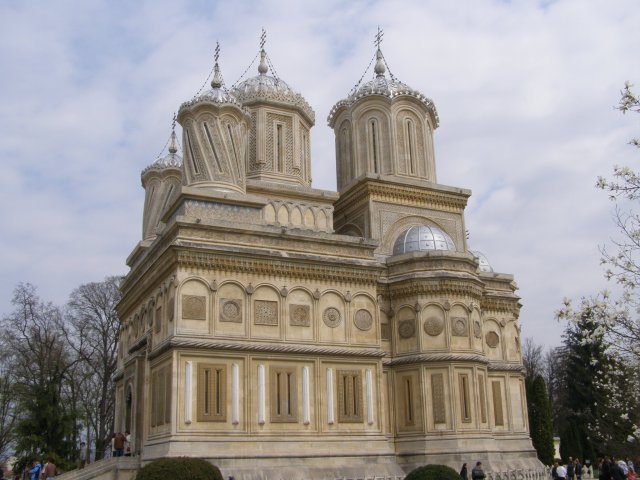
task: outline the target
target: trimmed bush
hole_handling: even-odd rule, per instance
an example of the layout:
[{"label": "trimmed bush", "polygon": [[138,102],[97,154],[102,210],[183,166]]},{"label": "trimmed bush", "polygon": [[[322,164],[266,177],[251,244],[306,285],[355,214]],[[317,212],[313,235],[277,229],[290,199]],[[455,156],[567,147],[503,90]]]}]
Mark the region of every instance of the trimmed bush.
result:
[{"label": "trimmed bush", "polygon": [[428,465],[419,467],[410,472],[405,478],[405,480],[460,480],[460,475],[455,470],[450,467],[442,465]]},{"label": "trimmed bush", "polygon": [[202,459],[183,457],[166,458],[153,461],[140,469],[136,476],[136,480],[164,480],[168,479],[175,480],[224,480],[220,471],[217,467]]}]

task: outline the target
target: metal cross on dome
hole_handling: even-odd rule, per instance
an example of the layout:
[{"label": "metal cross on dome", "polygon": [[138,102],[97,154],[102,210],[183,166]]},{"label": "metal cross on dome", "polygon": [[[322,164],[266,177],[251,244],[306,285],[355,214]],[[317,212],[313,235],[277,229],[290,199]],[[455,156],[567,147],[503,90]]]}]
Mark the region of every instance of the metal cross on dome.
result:
[{"label": "metal cross on dome", "polygon": [[378,49],[380,49],[380,45],[384,34],[383,30],[382,30],[379,25],[378,28],[377,32],[375,36],[374,44],[376,45]]},{"label": "metal cross on dome", "polygon": [[266,31],[263,27],[260,39],[260,48],[263,49],[266,42]]}]

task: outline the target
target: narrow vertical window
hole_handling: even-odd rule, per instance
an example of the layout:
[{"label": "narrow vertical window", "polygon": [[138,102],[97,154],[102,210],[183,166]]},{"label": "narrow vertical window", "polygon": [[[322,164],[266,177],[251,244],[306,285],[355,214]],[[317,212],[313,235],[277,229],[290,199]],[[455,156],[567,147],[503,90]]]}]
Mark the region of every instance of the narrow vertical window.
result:
[{"label": "narrow vertical window", "polygon": [[275,423],[293,423],[297,422],[297,381],[296,370],[293,368],[271,368],[271,421]]},{"label": "narrow vertical window", "polygon": [[407,145],[408,164],[409,172],[411,175],[415,174],[415,157],[413,141],[414,142],[413,128],[413,124],[410,119],[406,121]]},{"label": "narrow vertical window", "polygon": [[405,426],[409,426],[414,425],[414,415],[413,392],[413,378],[408,376],[403,378],[403,382],[404,398],[404,412]]},{"label": "narrow vertical window", "polygon": [[338,371],[339,407],[339,422],[344,423],[359,423],[363,421],[362,409],[362,377],[360,371]]},{"label": "narrow vertical window", "polygon": [[222,172],[223,171],[213,140],[207,123],[205,121],[203,124],[204,129],[210,145],[218,172]]},{"label": "narrow vertical window", "polygon": [[190,154],[190,158],[193,170],[195,175],[197,175],[200,173],[197,164],[195,157],[193,148],[192,143],[189,132],[188,130],[185,130],[185,134],[187,142],[188,149]]},{"label": "narrow vertical window", "polygon": [[469,389],[469,377],[465,374],[459,375],[460,399],[462,421],[465,423],[471,422],[471,413]]},{"label": "narrow vertical window", "polygon": [[197,420],[200,422],[222,422],[226,421],[226,366],[222,365],[202,364],[198,364],[197,403]]},{"label": "narrow vertical window", "polygon": [[486,394],[485,379],[483,375],[479,375],[478,380],[479,378],[479,385],[480,403],[481,423],[487,423],[487,413],[486,398]]},{"label": "narrow vertical window", "polygon": [[377,129],[376,121],[371,119],[370,125],[371,131],[372,153],[373,164],[374,174],[379,172],[378,148]]},{"label": "narrow vertical window", "polygon": [[276,138],[277,136],[276,147],[276,153],[277,171],[282,173],[284,169],[283,160],[283,133],[281,124],[277,124],[277,133]]},{"label": "narrow vertical window", "polygon": [[493,403],[494,411],[494,421],[496,426],[504,426],[503,406],[502,399],[501,386],[499,381],[493,381],[492,384]]},{"label": "narrow vertical window", "polygon": [[230,144],[231,144],[234,157],[234,159],[237,165],[239,162],[234,140],[233,138],[231,126],[230,124],[227,124],[228,138],[229,136]]}]

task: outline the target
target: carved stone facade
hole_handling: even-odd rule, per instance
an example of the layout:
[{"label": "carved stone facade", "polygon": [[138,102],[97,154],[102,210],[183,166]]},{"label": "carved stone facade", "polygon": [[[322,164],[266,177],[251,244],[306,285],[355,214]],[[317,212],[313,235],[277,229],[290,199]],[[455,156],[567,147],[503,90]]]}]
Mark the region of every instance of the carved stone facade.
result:
[{"label": "carved stone facade", "polygon": [[228,91],[215,78],[211,90],[182,105],[177,119],[183,126],[183,153],[156,163],[142,174],[145,197],[143,238],[127,260],[131,269],[122,286],[120,346],[118,355],[116,429],[132,431],[133,448],[144,462],[157,458],[186,455],[207,458],[221,467],[225,478],[403,478],[405,472],[424,463],[460,464],[482,460],[488,473],[521,470],[532,478],[543,478],[529,438],[518,320],[520,305],[513,276],[479,268],[479,259],[470,251],[465,238],[464,210],[471,191],[436,184],[433,134],[439,120],[432,101],[397,80],[386,78],[378,60],[375,78],[335,106],[329,118],[336,135],[339,194],[310,188],[309,131],[316,119],[307,102],[280,79],[268,75],[264,51],[257,76]]}]

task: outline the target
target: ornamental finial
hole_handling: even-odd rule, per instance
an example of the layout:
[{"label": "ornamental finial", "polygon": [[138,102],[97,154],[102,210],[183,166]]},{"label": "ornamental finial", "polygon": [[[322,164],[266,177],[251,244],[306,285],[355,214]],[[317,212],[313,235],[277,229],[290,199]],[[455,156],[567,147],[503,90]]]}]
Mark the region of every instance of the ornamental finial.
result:
[{"label": "ornamental finial", "polygon": [[268,66],[266,60],[266,53],[264,48],[266,41],[266,32],[263,27],[260,39],[260,56],[261,54],[260,62],[258,67],[258,71],[262,76],[268,72]]},{"label": "ornamental finial", "polygon": [[379,51],[380,48],[380,45],[384,34],[383,30],[378,26],[377,32],[374,38],[375,38],[374,43]]},{"label": "ornamental finial", "polygon": [[170,154],[174,154],[177,153],[177,141],[175,131],[176,120],[176,116],[175,112],[173,117],[172,124],[172,131],[170,140],[170,144],[168,149]]},{"label": "ornamental finial", "polygon": [[216,46],[214,56],[215,61],[214,68],[214,75],[211,84],[212,88],[216,89],[222,87],[222,79],[218,62],[219,60],[220,49],[219,42],[216,42]]},{"label": "ornamental finial", "polygon": [[374,44],[375,44],[377,48],[376,57],[376,63],[374,69],[375,74],[379,77],[384,76],[386,69],[384,64],[383,57],[380,47],[384,34],[379,25],[377,32],[375,36]]}]

